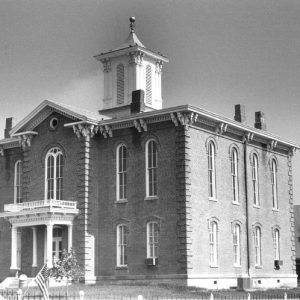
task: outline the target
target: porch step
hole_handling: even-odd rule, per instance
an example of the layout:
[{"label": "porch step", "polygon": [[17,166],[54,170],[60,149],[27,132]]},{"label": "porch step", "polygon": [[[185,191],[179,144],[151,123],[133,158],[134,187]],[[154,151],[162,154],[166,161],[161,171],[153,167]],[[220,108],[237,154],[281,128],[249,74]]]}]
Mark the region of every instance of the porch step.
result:
[{"label": "porch step", "polygon": [[19,281],[18,277],[8,277],[3,281],[2,281],[0,285],[0,289],[7,289],[5,288],[13,289],[17,289],[19,286]]}]

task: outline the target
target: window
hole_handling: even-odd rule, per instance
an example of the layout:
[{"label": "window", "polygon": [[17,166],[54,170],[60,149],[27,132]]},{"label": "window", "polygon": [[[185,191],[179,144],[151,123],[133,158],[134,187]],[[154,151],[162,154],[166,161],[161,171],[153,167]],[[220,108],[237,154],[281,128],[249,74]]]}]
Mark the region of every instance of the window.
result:
[{"label": "window", "polygon": [[63,187],[63,173],[64,161],[62,152],[58,147],[54,147],[48,151],[45,161],[46,166],[45,168],[46,176],[46,181],[45,185],[46,185],[45,191],[46,191],[45,195],[46,199],[51,200],[49,199],[60,200],[62,199]]},{"label": "window", "polygon": [[18,160],[15,164],[14,175],[14,203],[21,203],[22,201],[22,165],[22,161]]},{"label": "window", "polygon": [[117,226],[117,266],[122,267],[127,266],[127,226],[122,224]]},{"label": "window", "polygon": [[149,197],[153,197],[157,196],[157,143],[153,140],[151,140],[147,142],[146,147],[146,196]]},{"label": "window", "polygon": [[158,223],[156,222],[149,222],[147,225],[147,258],[158,258]]},{"label": "window", "polygon": [[124,80],[125,82],[124,73],[124,65],[122,64],[118,64],[117,67],[117,104],[123,104],[124,102]]},{"label": "window", "polygon": [[210,240],[210,265],[213,266],[217,266],[218,262],[217,244],[217,222],[213,221],[210,225],[210,230],[209,234]]},{"label": "window", "polygon": [[238,154],[236,149],[234,148],[233,147],[231,154],[231,174],[232,182],[233,198],[233,202],[235,203],[239,203],[239,196],[238,177]]},{"label": "window", "polygon": [[274,242],[273,240],[274,244],[274,260],[280,260],[280,248],[279,237],[280,239],[279,230],[277,229],[275,229],[273,234]]},{"label": "window", "polygon": [[233,242],[234,260],[234,266],[240,266],[241,264],[241,242],[240,235],[241,231],[240,226],[241,225],[235,224],[233,228]]},{"label": "window", "polygon": [[58,227],[54,227],[53,230],[52,254],[54,261],[56,261],[62,257],[62,251],[63,253],[62,244],[62,228]]},{"label": "window", "polygon": [[259,198],[259,193],[258,176],[258,158],[256,154],[253,154],[252,159],[252,174],[253,190],[254,204],[255,206],[259,206],[260,205]]},{"label": "window", "polygon": [[215,162],[215,144],[212,142],[211,141],[208,145],[208,171],[209,189],[209,198],[215,199],[216,197],[216,181]]},{"label": "window", "polygon": [[127,150],[125,146],[126,145],[120,145],[117,149],[117,196],[117,200],[125,200],[127,197]]},{"label": "window", "polygon": [[254,232],[254,237],[255,255],[255,266],[261,266],[262,262],[261,264],[261,231],[260,227],[256,226]]},{"label": "window", "polygon": [[272,195],[273,209],[278,209],[278,203],[277,186],[277,165],[275,159],[273,159],[271,163],[271,179],[272,191]]},{"label": "window", "polygon": [[152,103],[152,70],[150,65],[147,65],[146,68],[146,103],[151,105]]}]

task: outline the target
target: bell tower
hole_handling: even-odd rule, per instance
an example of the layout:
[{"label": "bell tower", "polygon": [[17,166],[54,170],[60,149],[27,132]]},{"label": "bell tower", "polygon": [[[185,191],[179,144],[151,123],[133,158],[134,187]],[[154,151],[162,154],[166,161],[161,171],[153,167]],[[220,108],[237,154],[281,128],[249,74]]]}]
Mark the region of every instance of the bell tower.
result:
[{"label": "bell tower", "polygon": [[104,89],[103,108],[100,113],[113,117],[127,116],[131,114],[130,107],[132,103],[132,92],[140,90],[139,96],[140,106],[143,107],[143,111],[157,110],[162,108],[161,79],[163,63],[169,61],[166,57],[159,53],[146,48],[138,38],[135,32],[135,18],[130,16],[130,31],[129,35],[123,44],[109,51],[100,54],[94,57],[103,64],[104,80]]}]

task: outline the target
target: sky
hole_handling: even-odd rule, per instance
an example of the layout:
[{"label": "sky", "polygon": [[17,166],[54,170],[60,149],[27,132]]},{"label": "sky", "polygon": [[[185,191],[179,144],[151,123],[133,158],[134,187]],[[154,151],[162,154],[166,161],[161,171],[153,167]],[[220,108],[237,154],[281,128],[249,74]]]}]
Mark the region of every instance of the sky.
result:
[{"label": "sky", "polygon": [[[162,87],[164,107],[174,106],[189,103],[230,118],[234,117],[234,104],[245,104],[248,125],[254,125],[254,112],[259,111],[265,112],[267,131],[300,144],[300,0],[293,0],[146,0],[0,0],[0,137],[1,139],[6,117],[15,117],[18,122],[45,99],[66,103],[94,111],[102,108],[103,86],[102,66],[93,56],[122,44],[129,34],[129,16],[136,16],[136,34],[146,47],[159,51],[168,57],[171,61],[163,67]],[[296,204],[300,204],[300,151],[294,156],[294,195]]]}]

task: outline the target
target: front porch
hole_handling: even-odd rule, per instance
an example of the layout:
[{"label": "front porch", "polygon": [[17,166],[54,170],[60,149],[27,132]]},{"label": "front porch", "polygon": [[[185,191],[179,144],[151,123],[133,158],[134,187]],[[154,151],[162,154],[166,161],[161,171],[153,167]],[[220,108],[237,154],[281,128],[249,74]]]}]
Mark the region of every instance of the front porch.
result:
[{"label": "front porch", "polygon": [[0,217],[7,219],[11,225],[11,254],[10,273],[13,275],[20,271],[30,276],[34,276],[44,263],[47,263],[48,269],[52,267],[54,259],[59,257],[63,249],[68,249],[72,248],[73,242],[73,238],[72,234],[74,217],[78,214],[77,204],[75,201],[57,200],[40,200],[36,201],[4,205],[4,212],[0,213]]}]

